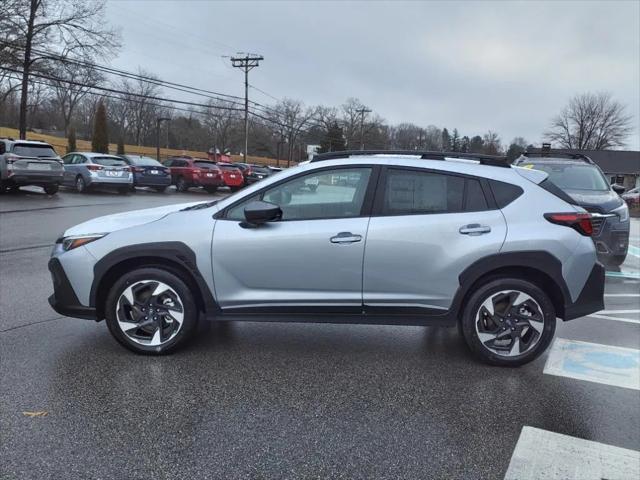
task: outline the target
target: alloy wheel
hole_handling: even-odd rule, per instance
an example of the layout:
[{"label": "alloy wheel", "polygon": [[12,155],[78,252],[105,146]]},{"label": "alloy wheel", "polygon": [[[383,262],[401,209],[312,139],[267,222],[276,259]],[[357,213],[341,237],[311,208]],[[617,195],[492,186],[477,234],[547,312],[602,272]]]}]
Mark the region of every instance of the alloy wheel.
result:
[{"label": "alloy wheel", "polygon": [[162,282],[154,280],[144,280],[136,282],[125,289],[120,296],[116,305],[116,316],[119,328],[131,340],[136,343],[147,346],[158,346],[166,343],[173,339],[181,329],[184,318],[184,308],[183,303],[176,291],[168,285]]},{"label": "alloy wheel", "polygon": [[542,335],[544,327],[544,313],[538,303],[530,295],[518,290],[504,290],[493,294],[482,303],[475,317],[475,328],[479,339],[485,348],[498,355],[511,357],[521,355],[532,349],[538,342]]}]

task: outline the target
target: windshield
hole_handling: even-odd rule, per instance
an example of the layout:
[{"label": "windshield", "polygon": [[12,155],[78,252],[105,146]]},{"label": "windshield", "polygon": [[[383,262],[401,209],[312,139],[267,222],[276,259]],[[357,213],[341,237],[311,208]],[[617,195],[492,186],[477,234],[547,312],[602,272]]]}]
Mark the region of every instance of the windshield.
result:
[{"label": "windshield", "polygon": [[13,148],[12,152],[18,156],[31,157],[57,157],[57,155],[53,148],[48,145],[19,144],[15,144]]},{"label": "windshield", "polygon": [[255,173],[268,174],[270,173],[270,170],[268,168],[264,167],[257,166],[252,168]]},{"label": "windshield", "polygon": [[233,171],[238,170],[238,167],[231,165],[218,164],[218,167],[223,170],[229,171]]},{"label": "windshield", "polygon": [[564,190],[608,191],[610,188],[608,183],[598,168],[592,165],[534,163],[529,163],[521,166],[528,168],[533,168],[548,173],[550,179],[555,185]]},{"label": "windshield", "polygon": [[94,163],[105,166],[123,166],[127,165],[127,164],[124,160],[116,158],[110,157],[94,157],[90,160]]},{"label": "windshield", "polygon": [[135,165],[140,166],[156,166],[158,167],[163,165],[156,160],[152,158],[148,157],[129,157],[130,161]]}]

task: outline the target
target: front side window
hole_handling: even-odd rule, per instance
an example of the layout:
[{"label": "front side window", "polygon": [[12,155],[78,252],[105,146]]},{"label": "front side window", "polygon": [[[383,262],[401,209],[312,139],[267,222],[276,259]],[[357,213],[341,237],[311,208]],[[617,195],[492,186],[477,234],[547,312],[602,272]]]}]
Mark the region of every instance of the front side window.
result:
[{"label": "front side window", "polygon": [[462,211],[464,198],[465,178],[444,174],[395,169],[389,169],[386,176],[385,192],[382,211],[383,215],[403,215],[457,212]]},{"label": "front side window", "polygon": [[294,178],[245,200],[228,210],[226,215],[227,219],[244,220],[244,207],[253,200],[261,200],[279,205],[283,212],[282,220],[308,220],[328,218],[346,218],[360,216],[371,172],[371,168],[361,168],[326,170]]}]

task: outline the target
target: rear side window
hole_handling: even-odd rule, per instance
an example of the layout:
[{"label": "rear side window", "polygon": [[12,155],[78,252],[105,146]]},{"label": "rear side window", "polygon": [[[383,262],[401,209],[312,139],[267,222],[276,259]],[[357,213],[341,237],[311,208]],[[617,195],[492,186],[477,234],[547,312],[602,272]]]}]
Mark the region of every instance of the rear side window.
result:
[{"label": "rear side window", "polygon": [[31,157],[56,157],[57,155],[53,148],[45,144],[41,145],[31,144],[15,144],[12,150],[12,152],[18,156]]},{"label": "rear side window", "polygon": [[215,163],[211,162],[194,162],[194,166],[201,168],[210,169],[216,169],[217,167],[217,165]]},{"label": "rear side window", "polygon": [[522,194],[523,190],[521,187],[511,184],[494,180],[489,180],[490,185],[498,208],[503,208],[512,202]]},{"label": "rear side window", "polygon": [[386,176],[385,190],[382,208],[382,215],[399,215],[449,213],[468,211],[481,211],[490,209],[479,180],[452,175],[429,172],[422,172],[411,170],[389,169]]},{"label": "rear side window", "polygon": [[93,157],[92,162],[100,165],[107,166],[124,166],[128,164],[124,161],[124,160],[116,158],[110,157]]},{"label": "rear side window", "polygon": [[550,178],[547,178],[538,185],[550,193],[572,205],[576,205],[576,202],[567,194],[556,185],[552,182]]}]

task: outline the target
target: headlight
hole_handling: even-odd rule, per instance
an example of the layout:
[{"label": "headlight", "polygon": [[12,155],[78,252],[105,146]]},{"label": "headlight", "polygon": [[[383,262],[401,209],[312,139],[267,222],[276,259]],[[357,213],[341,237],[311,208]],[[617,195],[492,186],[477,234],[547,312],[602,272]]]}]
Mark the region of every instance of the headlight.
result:
[{"label": "headlight", "polygon": [[610,212],[616,214],[621,222],[625,222],[629,220],[629,209],[627,204],[623,202],[623,204]]},{"label": "headlight", "polygon": [[86,235],[79,235],[64,237],[59,239],[57,243],[61,243],[63,251],[68,251],[89,243],[99,239],[105,236],[107,234],[90,234]]}]

